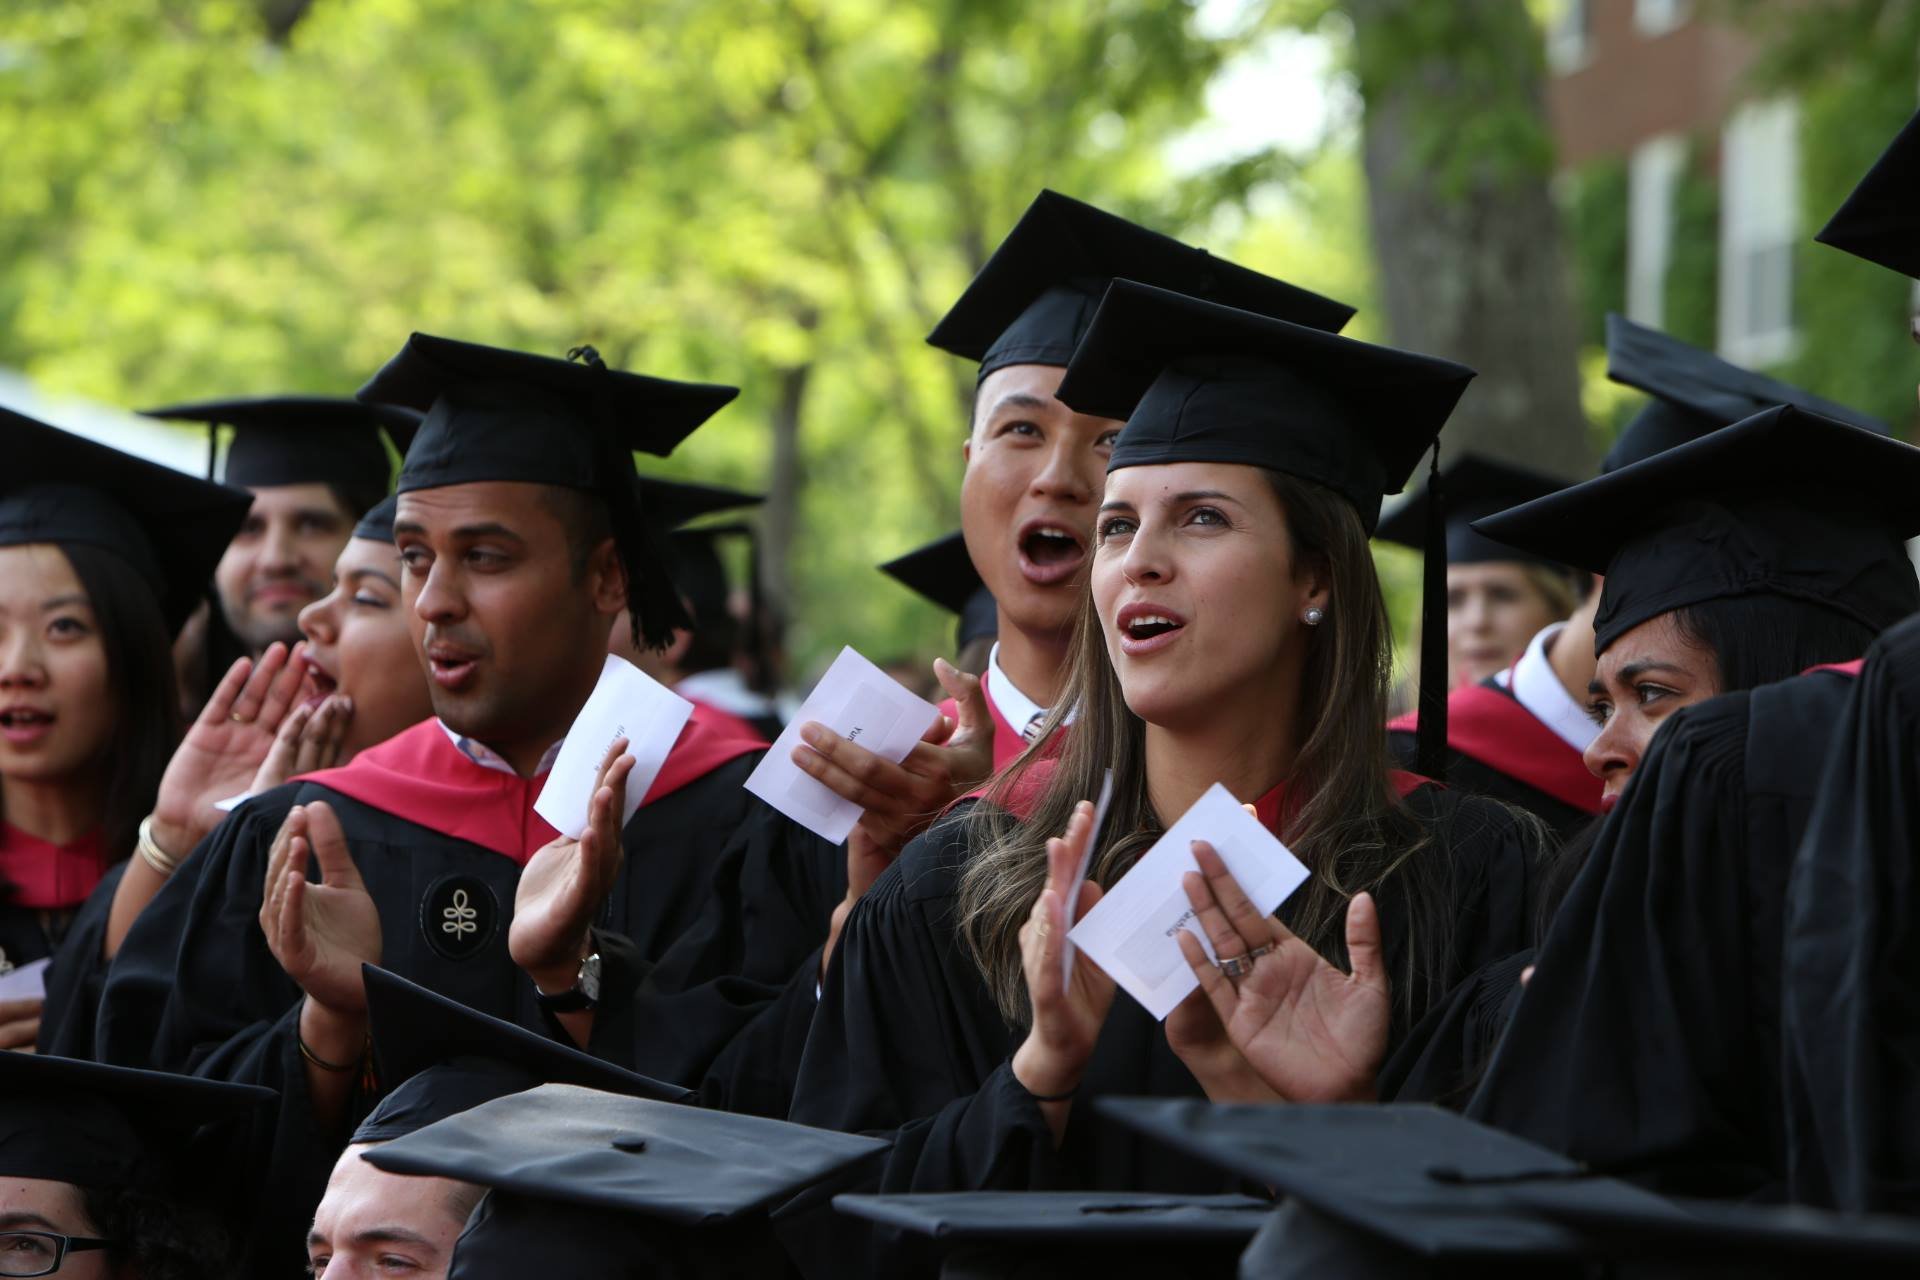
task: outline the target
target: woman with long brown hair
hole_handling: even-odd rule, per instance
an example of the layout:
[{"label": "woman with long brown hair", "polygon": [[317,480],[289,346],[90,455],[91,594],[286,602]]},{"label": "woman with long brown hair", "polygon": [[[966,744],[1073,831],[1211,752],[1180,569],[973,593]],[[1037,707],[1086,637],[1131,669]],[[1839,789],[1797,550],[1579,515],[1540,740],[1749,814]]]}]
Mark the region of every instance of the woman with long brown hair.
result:
[{"label": "woman with long brown hair", "polygon": [[[1082,955],[1067,980],[1060,956],[1074,874],[1092,827],[1088,800],[1111,768],[1114,801],[1077,902],[1083,915],[1211,784],[1223,783],[1298,855],[1313,873],[1280,914],[1311,946],[1345,966],[1350,952],[1392,1033],[1406,1028],[1460,975],[1522,944],[1539,824],[1496,803],[1447,791],[1391,769],[1382,732],[1390,667],[1387,616],[1366,543],[1383,493],[1402,488],[1472,375],[1459,365],[1388,350],[1123,281],[1113,286],[1061,389],[1069,405],[1128,421],[1113,450],[1067,688],[1048,726],[1076,716],[1056,755],[1036,745],[997,779],[983,801],[952,814],[910,846],[854,910],[826,981],[805,1054],[793,1119],[832,1128],[891,1132],[896,1142],[878,1179],[883,1190],[1080,1187],[1202,1191],[1224,1189],[1220,1178],[1103,1126],[1086,1102],[1097,1094],[1197,1095],[1240,1100],[1281,1098],[1248,1068],[1198,992],[1160,1026]],[[890,1254],[889,1274],[914,1263]]]}]

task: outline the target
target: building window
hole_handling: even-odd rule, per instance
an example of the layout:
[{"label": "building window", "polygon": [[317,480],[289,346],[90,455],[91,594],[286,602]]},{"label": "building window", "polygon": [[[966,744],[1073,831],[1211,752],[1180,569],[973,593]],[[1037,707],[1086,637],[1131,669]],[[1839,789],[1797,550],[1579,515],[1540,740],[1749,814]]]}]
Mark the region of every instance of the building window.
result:
[{"label": "building window", "polygon": [[1687,145],[1679,135],[1664,135],[1647,141],[1633,151],[1629,165],[1626,311],[1631,320],[1656,328],[1664,327],[1665,286],[1671,255],[1675,197],[1687,160]]},{"label": "building window", "polygon": [[1798,173],[1798,109],[1791,99],[1742,106],[1729,121],[1723,136],[1718,327],[1720,353],[1739,364],[1766,365],[1788,358],[1793,350],[1793,263],[1797,237]]},{"label": "building window", "polygon": [[1550,69],[1559,74],[1568,74],[1586,65],[1590,56],[1591,0],[1558,0],[1547,27],[1547,56]]},{"label": "building window", "polygon": [[1691,0],[1633,0],[1633,24],[1636,31],[1646,37],[1663,36],[1683,26],[1691,16]]}]

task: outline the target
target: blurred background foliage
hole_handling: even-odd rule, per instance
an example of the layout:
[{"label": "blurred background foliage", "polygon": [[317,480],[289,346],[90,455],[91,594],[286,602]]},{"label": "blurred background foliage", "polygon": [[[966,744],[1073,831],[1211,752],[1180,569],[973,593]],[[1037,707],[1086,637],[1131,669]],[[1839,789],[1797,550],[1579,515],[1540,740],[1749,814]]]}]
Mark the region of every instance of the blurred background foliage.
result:
[{"label": "blurred background foliage", "polygon": [[[945,651],[952,624],[870,567],[953,527],[973,368],[924,346],[923,337],[1039,188],[1050,185],[1361,307],[1350,334],[1462,355],[1406,319],[1459,292],[1415,262],[1392,300],[1376,287],[1382,183],[1432,207],[1519,207],[1552,176],[1551,142],[1539,118],[1538,6],[1525,0],[1205,0],[159,0],[9,0],[0,14],[0,361],[50,389],[122,406],[253,392],[351,393],[414,329],[556,354],[590,341],[617,367],[742,385],[743,397],[656,471],[770,491],[763,557],[800,672],[851,639],[877,660]],[[1594,172],[1561,201],[1568,245],[1525,268],[1552,285],[1583,348],[1527,356],[1556,380],[1578,359],[1579,406],[1536,429],[1548,455],[1593,457],[1628,403],[1605,389],[1592,345],[1624,252],[1619,174]],[[1822,171],[1849,184],[1914,101],[1910,39],[1902,108],[1886,67],[1849,81],[1881,107]],[[1331,70],[1271,95],[1221,95],[1250,66],[1297,79],[1297,63],[1258,61],[1299,31],[1331,51]],[[1825,83],[1837,62],[1790,31],[1769,74]],[[1410,614],[1418,561],[1387,552],[1381,561],[1402,624]],[[1326,119],[1302,141],[1297,120],[1259,118],[1309,99]],[[1711,250],[1705,275],[1683,264],[1673,287],[1713,294]],[[1669,308],[1677,326],[1710,326],[1680,298]],[[1377,145],[1394,119],[1413,121],[1397,147]],[[1710,188],[1684,216],[1712,224]],[[1858,305],[1843,289],[1816,316]],[[1817,336],[1801,359],[1835,359]],[[1865,268],[1856,289],[1886,293]]]}]

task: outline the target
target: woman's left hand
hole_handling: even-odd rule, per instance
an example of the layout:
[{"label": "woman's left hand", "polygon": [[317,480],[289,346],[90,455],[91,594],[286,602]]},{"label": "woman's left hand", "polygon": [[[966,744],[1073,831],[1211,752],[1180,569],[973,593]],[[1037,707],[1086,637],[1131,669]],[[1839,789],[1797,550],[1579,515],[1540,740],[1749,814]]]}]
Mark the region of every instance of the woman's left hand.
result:
[{"label": "woman's left hand", "polygon": [[[1202,873],[1187,873],[1183,885],[1220,963],[1209,961],[1198,940],[1183,929],[1176,938],[1228,1038],[1259,1077],[1283,1099],[1299,1102],[1364,1101],[1375,1097],[1375,1079],[1385,1056],[1390,1021],[1390,996],[1376,911],[1370,895],[1359,894],[1350,902],[1345,926],[1352,973],[1331,965],[1274,918],[1256,910],[1210,845],[1196,840],[1193,851]],[[1235,977],[1225,971],[1237,962],[1241,972]]]},{"label": "woman's left hand", "polygon": [[290,778],[329,768],[338,763],[347,731],[352,724],[353,704],[348,696],[336,693],[328,695],[317,707],[307,704],[295,708],[283,721],[264,760],[260,763],[248,789],[248,794],[258,794],[278,786]]}]

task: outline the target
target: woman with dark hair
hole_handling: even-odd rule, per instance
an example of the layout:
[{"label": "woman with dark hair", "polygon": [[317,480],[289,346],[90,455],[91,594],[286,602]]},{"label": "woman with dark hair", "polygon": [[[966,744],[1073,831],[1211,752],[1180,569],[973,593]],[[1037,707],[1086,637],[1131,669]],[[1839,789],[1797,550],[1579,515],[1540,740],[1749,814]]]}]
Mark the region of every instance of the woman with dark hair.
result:
[{"label": "woman with dark hair", "polygon": [[[1517,955],[1479,974],[1417,1031],[1382,1075],[1385,1091],[1400,1099],[1468,1100],[1473,1115],[1605,1169],[1690,1194],[1737,1195],[1776,1192],[1786,1175],[1780,1099],[1780,972],[1784,884],[1857,659],[1881,629],[1920,608],[1920,591],[1903,540],[1920,529],[1909,495],[1920,485],[1920,450],[1838,421],[1783,406],[1488,522],[1522,545],[1550,545],[1607,575],[1596,631],[1600,656],[1593,700],[1606,728],[1588,757],[1617,806],[1586,843],[1567,850],[1539,956]],[[1270,1071],[1299,1072],[1339,1041],[1338,1060],[1370,1049],[1364,1036],[1321,1043],[1268,1031],[1254,1060]],[[1314,982],[1334,983],[1341,976],[1321,966]]]},{"label": "woman with dark hair", "polygon": [[[134,852],[140,825],[179,733],[169,638],[244,510],[244,498],[9,412],[0,411],[9,439],[10,466],[0,494],[0,971],[51,956],[109,870]],[[0,1002],[0,1048],[31,1047],[40,1031],[41,1001],[32,997]]]},{"label": "woman with dark hair", "polygon": [[[1128,420],[1113,452],[1068,682],[1074,729],[1056,753],[1029,749],[974,807],[953,814],[913,844],[855,908],[826,982],[804,1059],[793,1119],[846,1130],[891,1131],[895,1141],[878,1179],[886,1191],[1079,1187],[1220,1191],[1220,1177],[1138,1146],[1095,1120],[1085,1100],[1097,1094],[1197,1094],[1223,1099],[1282,1097],[1252,1074],[1203,999],[1188,999],[1160,1027],[1082,955],[1066,978],[1060,953],[1081,854],[1091,858],[1077,904],[1086,910],[1216,781],[1243,800],[1313,871],[1280,913],[1321,952],[1368,967],[1383,930],[1393,999],[1375,1011],[1397,1036],[1461,975],[1523,942],[1528,880],[1545,832],[1517,811],[1391,770],[1381,730],[1390,669],[1386,613],[1366,540],[1383,492],[1403,485],[1472,375],[1461,366],[1375,347],[1140,285],[1116,282],[1070,368],[1060,394],[1079,410]],[[1098,847],[1090,847],[1090,797],[1112,770],[1112,802]],[[1356,1063],[1345,1087],[1368,1088],[1377,1059]],[[1249,960],[1222,949],[1231,968]]]}]

